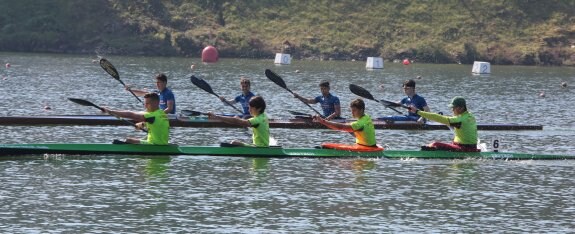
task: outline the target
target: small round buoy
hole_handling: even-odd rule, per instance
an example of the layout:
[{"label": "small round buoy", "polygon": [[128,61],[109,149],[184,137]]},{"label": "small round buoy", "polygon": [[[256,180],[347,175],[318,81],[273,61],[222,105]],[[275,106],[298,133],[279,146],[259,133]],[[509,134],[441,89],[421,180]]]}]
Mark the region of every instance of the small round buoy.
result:
[{"label": "small round buoy", "polygon": [[208,46],[204,48],[202,52],[202,62],[207,63],[216,63],[218,60],[218,56],[219,58],[218,52],[216,48],[212,46]]},{"label": "small round buoy", "polygon": [[541,97],[545,97],[545,92],[543,91],[541,91],[539,95]]},{"label": "small round buoy", "polygon": [[562,88],[566,88],[567,86],[567,82],[563,81],[562,83],[561,81],[561,86]]},{"label": "small round buoy", "polygon": [[300,73],[300,71],[299,70],[295,70],[295,73]]},{"label": "small round buoy", "polygon": [[190,69],[193,71],[195,68],[195,64],[191,64]]},{"label": "small round buoy", "polygon": [[404,64],[402,65],[410,65],[411,62],[407,59],[404,59],[402,63]]},{"label": "small round buoy", "polygon": [[11,66],[11,64],[10,63],[6,63],[5,65],[6,69],[10,68]]}]

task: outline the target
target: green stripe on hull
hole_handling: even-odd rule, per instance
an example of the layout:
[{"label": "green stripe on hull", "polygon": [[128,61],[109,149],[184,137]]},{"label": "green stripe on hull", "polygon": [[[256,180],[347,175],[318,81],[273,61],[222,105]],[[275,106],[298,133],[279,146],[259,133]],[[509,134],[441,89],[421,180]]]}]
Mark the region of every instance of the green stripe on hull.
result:
[{"label": "green stripe on hull", "polygon": [[88,154],[93,155],[112,154],[135,155],[202,155],[225,156],[260,157],[325,157],[329,158],[342,157],[389,158],[394,159],[408,158],[431,159],[457,159],[470,158],[493,159],[516,160],[544,160],[575,159],[575,156],[516,153],[498,152],[473,152],[469,153],[455,152],[432,151],[389,150],[377,152],[356,152],[328,149],[300,148],[284,148],[276,147],[264,148],[242,147],[198,146],[180,146],[176,145],[160,146],[149,145],[117,144],[0,144],[0,156],[13,156],[31,154]]},{"label": "green stripe on hull", "polygon": [[123,144],[19,144],[5,144],[0,146],[0,155],[43,154],[119,154],[142,155],[203,155],[226,156],[265,157],[383,157],[383,152],[356,152],[327,149],[291,148],[269,147],[271,148],[237,147],[201,146],[183,146],[171,145],[165,146],[145,145]]}]

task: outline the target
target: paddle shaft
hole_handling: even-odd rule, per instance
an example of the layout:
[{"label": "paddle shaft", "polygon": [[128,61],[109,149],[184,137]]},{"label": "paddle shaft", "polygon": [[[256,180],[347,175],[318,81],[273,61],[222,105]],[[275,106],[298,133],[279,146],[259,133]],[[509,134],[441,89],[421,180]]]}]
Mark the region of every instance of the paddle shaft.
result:
[{"label": "paddle shaft", "polygon": [[[383,102],[378,100],[373,97],[370,92],[363,88],[359,86],[354,84],[350,84],[349,87],[350,91],[355,94],[359,96],[370,100],[375,101],[383,105],[387,108],[391,109],[400,114],[404,114],[394,108],[389,106],[389,103],[393,103],[394,102],[385,101],[383,101],[388,103],[388,105],[384,104]],[[409,109],[408,107],[405,108]]]},{"label": "paddle shaft", "polygon": [[[191,82],[199,88],[219,98],[220,99],[222,99],[219,95],[215,93],[209,84],[204,80],[192,75],[190,78]],[[223,99],[224,103],[233,108],[238,112],[244,114],[244,112],[236,107],[225,99],[224,97]]]},{"label": "paddle shaft", "polygon": [[[293,95],[295,95],[292,90],[289,89],[281,77],[269,69],[266,69],[265,71],[266,77],[279,86],[283,88],[289,92]],[[323,114],[322,114],[306,102],[298,98],[298,100],[299,100],[306,105],[316,113],[321,116],[323,117]]]},{"label": "paddle shaft", "polygon": [[142,101],[134,92],[127,88],[126,84],[121,80],[118,72],[116,68],[107,60],[103,58],[101,58],[99,62],[100,66],[109,74],[115,79],[121,83],[125,89],[127,89],[140,103],[144,103]]},{"label": "paddle shaft", "polygon": [[[73,98],[67,98],[71,101],[77,104],[85,106],[91,106],[96,108],[103,112],[105,112],[137,128],[137,125],[134,123],[125,119],[119,117],[110,113],[106,112],[105,109],[93,103],[86,100]],[[144,129],[140,129],[143,131],[147,133],[148,131]]]}]

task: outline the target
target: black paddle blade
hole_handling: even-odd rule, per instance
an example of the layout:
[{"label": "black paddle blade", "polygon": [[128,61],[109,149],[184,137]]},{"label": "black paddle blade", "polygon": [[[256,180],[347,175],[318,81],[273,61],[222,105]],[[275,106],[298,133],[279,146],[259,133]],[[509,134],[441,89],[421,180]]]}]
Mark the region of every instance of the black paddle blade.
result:
[{"label": "black paddle blade", "polygon": [[265,72],[266,77],[279,86],[291,92],[287,87],[287,86],[282,78],[278,75],[269,69],[266,69]]},{"label": "black paddle blade", "polygon": [[397,107],[405,107],[403,106],[402,105],[398,103],[385,100],[381,99],[381,100],[378,101],[380,102],[384,105],[386,106]]},{"label": "black paddle blade", "polygon": [[91,106],[99,108],[100,107],[96,105],[89,101],[82,99],[73,98],[69,98],[67,99],[77,104],[85,106]]},{"label": "black paddle blade", "polygon": [[289,110],[287,111],[293,115],[302,116],[307,116],[311,117],[311,116],[310,114],[294,111]]},{"label": "black paddle blade", "polygon": [[107,60],[105,58],[101,58],[99,62],[100,66],[109,74],[114,78],[118,80],[120,80],[120,77],[118,72],[114,66]]},{"label": "black paddle blade", "polygon": [[181,110],[181,113],[186,116],[194,116],[207,115],[207,113],[200,112],[191,110]]},{"label": "black paddle blade", "polygon": [[361,97],[372,100],[377,101],[371,94],[370,92],[363,88],[359,86],[354,84],[350,84],[349,87],[350,91],[355,94]]},{"label": "black paddle blade", "polygon": [[209,84],[204,80],[193,75],[190,78],[192,83],[203,90],[209,93],[217,96],[214,92]]}]

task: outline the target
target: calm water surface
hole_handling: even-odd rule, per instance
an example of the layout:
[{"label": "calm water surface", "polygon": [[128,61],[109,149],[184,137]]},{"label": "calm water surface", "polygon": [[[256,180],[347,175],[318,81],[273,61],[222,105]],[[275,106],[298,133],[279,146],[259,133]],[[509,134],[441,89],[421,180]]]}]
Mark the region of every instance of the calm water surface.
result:
[{"label": "calm water surface", "polygon": [[[0,159],[0,231],[7,233],[85,232],[96,233],[127,232],[274,232],[364,232],[573,232],[575,212],[575,161],[523,161],[519,162],[476,160],[255,159],[230,157],[157,157],[40,155],[35,157]],[[432,110],[448,113],[447,103],[453,96],[462,95],[468,99],[469,106],[481,123],[519,123],[544,125],[544,131],[479,131],[482,140],[501,139],[505,151],[575,155],[574,134],[575,120],[569,113],[574,89],[559,87],[562,81],[575,86],[574,68],[519,67],[492,66],[492,75],[473,76],[469,65],[386,64],[384,70],[368,71],[364,62],[294,61],[290,66],[274,66],[272,60],[223,59],[215,65],[198,65],[194,73],[209,82],[216,93],[230,98],[239,92],[239,76],[252,78],[252,90],[266,98],[269,115],[276,118],[289,117],[286,109],[312,113],[309,109],[265,77],[263,70],[269,68],[281,75],[292,90],[311,97],[319,94],[318,82],[326,78],[332,82],[332,92],[341,98],[344,115],[349,116],[348,102],[357,97],[347,90],[348,83],[360,84],[377,97],[398,101],[402,96],[401,81],[420,75],[424,78],[417,81],[417,92],[426,98]],[[96,108],[79,106],[67,101],[68,97],[84,98],[98,104],[127,109],[143,108],[134,98],[87,56],[2,53],[0,58],[13,66],[1,69],[4,104],[0,106],[1,115],[96,114]],[[123,82],[139,87],[154,88],[153,73],[164,72],[169,76],[169,85],[176,95],[178,108],[206,111],[233,112],[216,98],[193,86],[189,80],[191,63],[199,63],[199,59],[134,57],[108,57],[118,69]],[[71,142],[82,143],[107,142],[127,135],[140,136],[130,127],[90,126],[2,126],[2,143]],[[353,142],[349,135],[327,130],[271,129],[271,133],[284,147],[312,147],[324,141]],[[378,131],[378,141],[392,149],[417,149],[419,145],[434,140],[449,140],[453,135],[448,131]],[[227,140],[247,138],[240,129],[207,129],[173,128],[171,142],[181,144],[208,145]],[[367,112],[374,116],[390,115],[394,113],[377,103],[367,101]],[[544,90],[546,97],[538,96]]]}]

